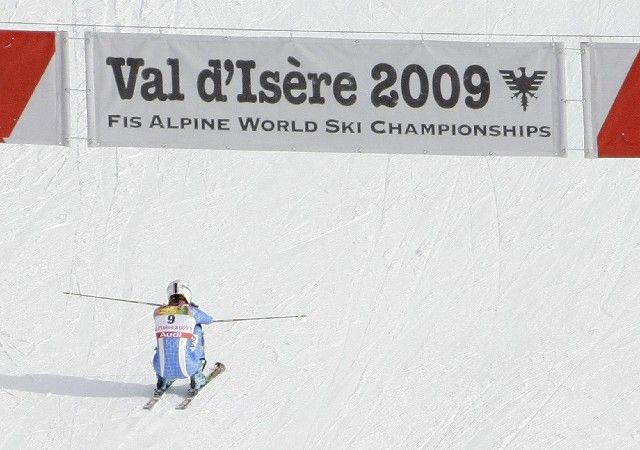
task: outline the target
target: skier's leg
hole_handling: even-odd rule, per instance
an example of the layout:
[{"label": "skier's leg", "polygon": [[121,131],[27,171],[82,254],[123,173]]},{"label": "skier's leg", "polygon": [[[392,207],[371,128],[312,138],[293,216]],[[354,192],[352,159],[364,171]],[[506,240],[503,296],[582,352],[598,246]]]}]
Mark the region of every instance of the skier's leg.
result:
[{"label": "skier's leg", "polygon": [[204,332],[201,332],[199,339],[199,344],[197,350],[197,358],[198,356],[200,362],[199,371],[202,373],[207,363],[207,361],[205,355],[205,345]]},{"label": "skier's leg", "polygon": [[196,341],[197,344],[194,350],[194,358],[199,362],[198,367],[195,373],[191,375],[190,379],[191,383],[190,384],[192,389],[198,389],[202,387],[206,382],[206,378],[203,372],[207,362],[205,357],[204,346],[205,342],[204,337],[201,327],[198,331],[198,338]]}]

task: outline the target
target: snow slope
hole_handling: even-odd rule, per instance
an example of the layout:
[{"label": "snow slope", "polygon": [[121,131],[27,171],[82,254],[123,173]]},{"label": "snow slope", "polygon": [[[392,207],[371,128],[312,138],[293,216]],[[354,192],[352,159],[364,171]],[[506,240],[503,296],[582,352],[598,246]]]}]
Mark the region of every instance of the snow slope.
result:
[{"label": "snow slope", "polygon": [[[568,159],[364,155],[238,152],[156,149],[89,149],[84,140],[74,139],[71,148],[6,145],[0,149],[0,279],[5,299],[0,330],[0,448],[114,449],[155,448],[630,448],[640,447],[640,282],[640,161],[586,160],[575,150]],[[9,28],[34,28],[21,22],[78,23],[61,27],[78,39],[90,24],[250,27],[366,31],[585,34],[640,34],[637,2],[630,0],[515,1],[485,0],[427,2],[390,0],[330,2],[111,0],[100,1],[6,0],[0,4],[0,18]],[[183,383],[151,413],[140,410],[155,380],[150,363],[154,345],[150,307],[62,296],[62,290],[162,302],[165,284],[177,277],[190,280],[200,306],[218,318],[307,313],[308,319],[212,325],[207,330],[208,358],[225,362],[228,370],[184,412],[172,410],[185,388]],[[85,136],[83,40],[71,41],[72,135]],[[569,98],[580,99],[578,37],[567,37]],[[582,147],[581,107],[578,101],[569,105],[570,147]]]}]

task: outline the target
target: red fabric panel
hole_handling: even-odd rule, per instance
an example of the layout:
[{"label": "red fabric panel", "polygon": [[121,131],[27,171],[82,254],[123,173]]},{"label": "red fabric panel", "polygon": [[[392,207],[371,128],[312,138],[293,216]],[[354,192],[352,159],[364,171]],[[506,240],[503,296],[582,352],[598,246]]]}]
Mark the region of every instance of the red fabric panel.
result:
[{"label": "red fabric panel", "polygon": [[597,142],[598,157],[640,157],[640,52],[639,52],[616,98],[598,135]]},{"label": "red fabric panel", "polygon": [[55,52],[55,32],[9,31],[0,31],[0,140],[9,137],[29,101]]}]

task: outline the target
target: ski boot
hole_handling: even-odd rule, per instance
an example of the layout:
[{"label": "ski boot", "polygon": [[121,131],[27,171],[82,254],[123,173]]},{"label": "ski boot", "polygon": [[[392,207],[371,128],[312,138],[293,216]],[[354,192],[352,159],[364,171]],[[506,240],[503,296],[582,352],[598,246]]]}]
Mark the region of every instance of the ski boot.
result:
[{"label": "ski boot", "polygon": [[158,375],[157,377],[156,390],[157,391],[165,391],[170,387],[174,380],[168,380]]},{"label": "ski boot", "polygon": [[190,377],[190,389],[196,391],[203,387],[206,382],[206,378],[203,372],[205,366],[207,362],[203,357],[200,361],[200,366],[197,372]]}]

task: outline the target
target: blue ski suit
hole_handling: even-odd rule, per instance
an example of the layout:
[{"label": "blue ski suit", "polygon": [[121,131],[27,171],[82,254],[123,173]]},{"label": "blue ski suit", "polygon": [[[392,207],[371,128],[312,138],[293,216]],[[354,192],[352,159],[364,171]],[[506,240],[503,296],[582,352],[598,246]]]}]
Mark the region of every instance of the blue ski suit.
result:
[{"label": "blue ski suit", "polygon": [[200,370],[201,360],[205,358],[202,325],[212,323],[214,319],[195,305],[186,305],[178,306],[167,305],[157,308],[154,312],[154,317],[157,345],[153,360],[153,365],[157,375],[168,380],[190,377]]}]

